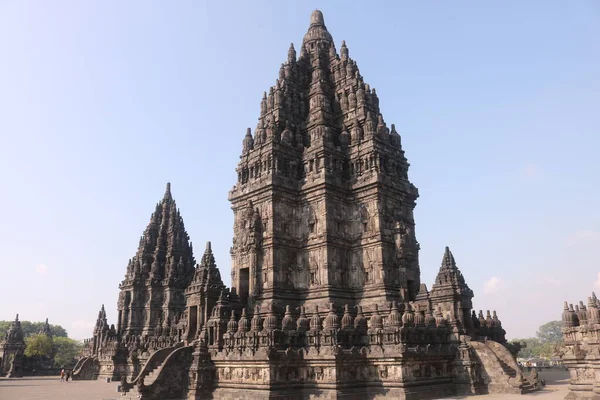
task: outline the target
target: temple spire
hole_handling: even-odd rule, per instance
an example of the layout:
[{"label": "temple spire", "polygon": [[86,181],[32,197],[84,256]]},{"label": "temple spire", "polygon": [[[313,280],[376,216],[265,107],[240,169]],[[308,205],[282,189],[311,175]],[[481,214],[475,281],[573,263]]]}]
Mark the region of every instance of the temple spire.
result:
[{"label": "temple spire", "polygon": [[167,181],[166,188],[163,198],[163,203],[166,201],[172,201],[171,186],[170,182],[168,182]]},{"label": "temple spire", "polygon": [[307,52],[312,54],[320,48],[320,43],[325,43],[329,46],[333,45],[333,40],[325,25],[322,11],[314,10],[311,15],[309,28],[303,39],[303,52]]},{"label": "temple spire", "polygon": [[311,25],[323,25],[324,27],[324,20],[323,15],[321,11],[317,9],[315,9],[311,14]]},{"label": "temple spire", "polygon": [[453,255],[449,247],[445,247],[441,265],[430,293],[431,302],[434,308],[441,307],[445,310],[452,310],[454,322],[451,325],[457,325],[459,331],[463,333],[472,334],[473,325],[470,313],[472,306],[473,291],[468,286],[461,272],[458,268]]},{"label": "temple spire", "polygon": [[446,245],[441,265],[435,282],[437,285],[442,284],[449,284],[468,287],[461,272],[458,268],[454,257],[450,249]]},{"label": "temple spire", "polygon": [[5,339],[4,344],[11,344],[24,345],[24,336],[21,325],[17,313],[15,319],[11,324],[6,335]]},{"label": "temple spire", "polygon": [[42,334],[46,335],[46,336],[51,338],[52,336],[52,331],[48,321],[48,318],[46,318],[45,322],[41,329],[39,333]]},{"label": "temple spire", "polygon": [[210,241],[209,240],[206,244],[206,248],[202,258],[201,260],[201,264],[202,266],[211,267],[215,267],[215,259],[212,250]]},{"label": "temple spire", "polygon": [[455,260],[453,255],[448,246],[446,246],[442,262],[442,268],[451,269],[457,270],[455,269],[457,269]]},{"label": "temple spire", "polygon": [[291,63],[295,62],[296,60],[296,52],[293,43],[291,43],[288,52],[288,62]]}]

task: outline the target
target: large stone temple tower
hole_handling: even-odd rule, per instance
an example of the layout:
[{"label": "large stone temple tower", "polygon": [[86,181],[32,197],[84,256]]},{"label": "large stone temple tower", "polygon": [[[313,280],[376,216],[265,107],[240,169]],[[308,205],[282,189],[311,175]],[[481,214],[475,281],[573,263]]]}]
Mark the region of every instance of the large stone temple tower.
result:
[{"label": "large stone temple tower", "polygon": [[243,142],[243,149],[237,169],[238,179],[229,196],[235,216],[234,238],[232,250],[232,283],[243,302],[256,303],[264,310],[272,305],[333,302],[337,304],[385,304],[393,300],[401,302],[415,299],[420,283],[418,257],[419,246],[415,238],[413,212],[418,192],[408,179],[408,164],[401,146],[401,139],[393,124],[389,129],[384,121],[375,89],[366,84],[344,41],[338,54],[320,11],[314,11],[298,57],[292,44],[274,86],[262,98],[258,123],[253,135],[249,127]]}]

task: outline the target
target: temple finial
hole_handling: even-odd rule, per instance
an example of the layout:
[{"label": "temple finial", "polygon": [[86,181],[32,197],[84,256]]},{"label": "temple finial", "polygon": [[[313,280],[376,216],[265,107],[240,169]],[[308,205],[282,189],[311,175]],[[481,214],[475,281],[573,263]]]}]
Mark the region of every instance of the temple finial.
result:
[{"label": "temple finial", "polygon": [[449,248],[450,247],[446,246],[442,262],[442,266],[444,267],[453,269],[456,268],[456,263],[452,253]]},{"label": "temple finial", "polygon": [[312,12],[310,21],[311,25],[324,25],[324,20],[322,12],[319,10],[317,9]]},{"label": "temple finial", "polygon": [[[307,32],[304,37],[303,40],[301,56],[307,52],[316,54],[320,51],[324,50],[327,51],[329,47],[333,44],[333,40],[325,25],[323,15],[320,10],[316,10],[311,13],[310,25]],[[327,49],[320,45],[315,46],[315,43],[326,43]]]},{"label": "temple finial", "polygon": [[343,60],[347,60],[349,56],[349,51],[346,44],[345,39],[344,41],[343,39],[342,44],[340,51],[340,54]]},{"label": "temple finial", "polygon": [[296,61],[296,52],[293,43],[291,43],[288,52],[288,62],[292,62]]}]

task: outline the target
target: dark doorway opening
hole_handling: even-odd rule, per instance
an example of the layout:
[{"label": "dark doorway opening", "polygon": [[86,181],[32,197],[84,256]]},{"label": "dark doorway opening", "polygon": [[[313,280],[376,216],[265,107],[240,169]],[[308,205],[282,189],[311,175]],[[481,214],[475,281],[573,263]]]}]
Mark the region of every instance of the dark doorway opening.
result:
[{"label": "dark doorway opening", "polygon": [[249,281],[250,277],[249,268],[240,268],[239,282],[239,286],[238,290],[240,299],[243,304],[247,304],[249,293]]},{"label": "dark doorway opening", "polygon": [[409,301],[414,301],[416,297],[417,293],[417,289],[415,283],[415,281],[411,280],[407,280],[407,289],[408,291]]},{"label": "dark doorway opening", "polygon": [[198,306],[191,306],[189,312],[188,331],[187,340],[190,341],[194,340],[195,337],[197,332],[198,320]]}]

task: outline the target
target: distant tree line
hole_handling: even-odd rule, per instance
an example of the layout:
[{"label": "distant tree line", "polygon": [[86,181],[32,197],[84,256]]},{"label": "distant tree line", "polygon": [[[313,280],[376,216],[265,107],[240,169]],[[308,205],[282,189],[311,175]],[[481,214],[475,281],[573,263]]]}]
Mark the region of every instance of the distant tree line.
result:
[{"label": "distant tree line", "polygon": [[518,354],[518,357],[523,358],[550,358],[556,356],[558,351],[563,344],[562,331],[562,321],[552,321],[540,326],[536,333],[536,337],[515,339],[510,342],[525,343],[527,347],[522,347]]},{"label": "distant tree line", "polygon": [[[39,333],[42,328],[45,324],[45,322],[40,322],[20,321],[22,330],[25,337],[35,334]],[[61,337],[68,337],[67,331],[63,327],[59,325],[54,325],[50,324],[51,329],[54,336]],[[0,321],[0,340],[4,339],[13,321]]]},{"label": "distant tree line", "polygon": [[[41,363],[45,364],[43,361],[47,360],[52,367],[60,368],[72,366],[77,359],[82,348],[82,343],[78,341],[68,338],[67,332],[61,325],[50,325],[52,331],[53,337],[51,338],[39,333],[46,322],[39,322],[21,321],[21,325],[25,340],[26,346],[24,355]],[[0,340],[4,339],[13,321],[0,321]]]}]

